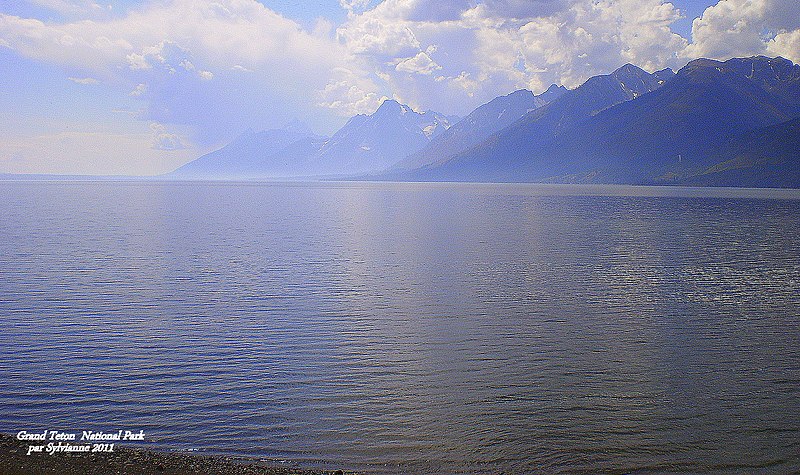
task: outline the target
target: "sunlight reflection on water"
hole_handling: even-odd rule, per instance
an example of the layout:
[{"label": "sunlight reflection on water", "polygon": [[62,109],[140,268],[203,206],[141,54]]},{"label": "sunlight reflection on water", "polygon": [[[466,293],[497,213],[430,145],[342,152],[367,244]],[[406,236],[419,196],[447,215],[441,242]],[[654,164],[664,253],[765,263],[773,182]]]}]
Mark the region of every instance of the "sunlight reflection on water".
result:
[{"label": "sunlight reflection on water", "polygon": [[373,472],[458,473],[592,473],[598,470],[709,473],[789,472],[800,470],[798,447],[800,424],[800,196],[797,191],[547,185],[304,183],[0,182],[0,336],[0,429],[144,429],[153,445],[331,464]]}]

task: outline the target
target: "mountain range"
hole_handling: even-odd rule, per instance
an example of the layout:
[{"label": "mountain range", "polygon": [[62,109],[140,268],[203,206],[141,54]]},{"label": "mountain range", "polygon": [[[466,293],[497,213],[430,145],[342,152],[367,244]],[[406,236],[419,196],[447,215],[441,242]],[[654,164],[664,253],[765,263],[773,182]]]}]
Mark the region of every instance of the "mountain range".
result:
[{"label": "mountain range", "polygon": [[355,115],[330,138],[316,135],[304,124],[293,122],[282,128],[255,133],[249,130],[223,148],[203,156],[181,167],[169,175],[180,178],[211,178],[234,179],[356,175],[384,170],[405,157],[419,150],[457,121],[458,117],[448,116],[431,111],[417,112],[393,100],[385,100],[373,115]]},{"label": "mountain range", "polygon": [[450,157],[462,152],[479,143],[495,133],[509,126],[527,114],[546,105],[559,97],[568,90],[562,86],[551,85],[545,92],[538,96],[527,90],[519,90],[504,96],[499,97],[479,107],[463,119],[442,133],[418,152],[397,163],[393,168],[400,169],[412,169],[438,161],[443,157]]},{"label": "mountain range", "polygon": [[759,56],[719,61],[700,59],[690,62],[676,73],[668,69],[650,73],[628,63],[608,75],[594,76],[572,91],[554,85],[538,96],[525,89],[491,100],[460,120],[431,111],[419,113],[395,101],[385,101],[373,115],[357,115],[330,138],[320,137],[298,123],[282,129],[257,133],[247,132],[224,148],[193,161],[173,173],[173,177],[233,177],[344,176],[383,180],[424,181],[551,182],[800,187],[800,67],[785,59]]}]

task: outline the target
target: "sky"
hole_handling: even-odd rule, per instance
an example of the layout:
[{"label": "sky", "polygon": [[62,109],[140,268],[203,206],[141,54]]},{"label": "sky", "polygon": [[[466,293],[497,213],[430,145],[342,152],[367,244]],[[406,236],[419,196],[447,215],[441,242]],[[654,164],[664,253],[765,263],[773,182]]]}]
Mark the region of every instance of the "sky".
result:
[{"label": "sky", "polygon": [[697,57],[717,59],[754,55],[781,56],[800,63],[800,15],[796,0],[376,0],[330,0],[315,2],[278,0],[7,0],[0,4],[0,173],[90,174],[95,175],[154,175],[164,173],[226,144],[245,131],[277,128],[298,119],[320,134],[331,134],[355,114],[370,114],[388,97],[418,109],[462,116],[495,97],[523,88],[539,93],[554,83],[574,89],[591,76],[608,73],[629,62],[652,72],[669,66],[676,70]]}]

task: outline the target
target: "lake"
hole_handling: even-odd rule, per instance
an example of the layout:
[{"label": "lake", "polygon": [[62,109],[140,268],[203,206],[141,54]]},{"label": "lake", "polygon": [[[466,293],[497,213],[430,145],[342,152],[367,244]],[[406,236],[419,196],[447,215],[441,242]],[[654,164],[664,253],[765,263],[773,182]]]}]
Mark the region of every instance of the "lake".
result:
[{"label": "lake", "polygon": [[0,432],[44,430],[145,430],[148,448],[263,457],[307,465],[361,470],[368,473],[787,473],[800,471],[800,195],[799,191],[502,184],[88,182],[0,181]]}]

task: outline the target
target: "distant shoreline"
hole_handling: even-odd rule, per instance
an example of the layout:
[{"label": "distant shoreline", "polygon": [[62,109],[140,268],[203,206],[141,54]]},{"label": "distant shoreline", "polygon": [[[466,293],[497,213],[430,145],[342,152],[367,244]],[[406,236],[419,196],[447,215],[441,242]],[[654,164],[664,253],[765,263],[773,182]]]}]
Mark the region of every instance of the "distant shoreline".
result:
[{"label": "distant shoreline", "polygon": [[189,454],[185,452],[166,452],[150,449],[127,447],[118,447],[113,453],[93,454],[39,454],[27,455],[26,442],[17,440],[14,436],[0,433],[0,473],[10,475],[23,474],[28,475],[57,473],[62,474],[142,474],[175,475],[190,473],[224,475],[343,475],[350,472],[335,470],[310,469],[267,459],[240,457]]},{"label": "distant shoreline", "polygon": [[94,176],[64,175],[9,175],[0,174],[0,184],[80,184],[161,185],[255,186],[300,187],[304,186],[341,187],[375,186],[400,187],[406,189],[410,186],[458,188],[479,187],[517,187],[520,191],[533,196],[592,196],[611,197],[615,196],[634,197],[659,197],[749,199],[767,199],[800,200],[800,188],[743,187],[725,186],[697,186],[674,184],[625,184],[579,183],[503,182],[438,181],[404,181],[326,180],[313,179],[299,180],[232,180],[222,179],[214,180],[170,179],[159,177]]}]

